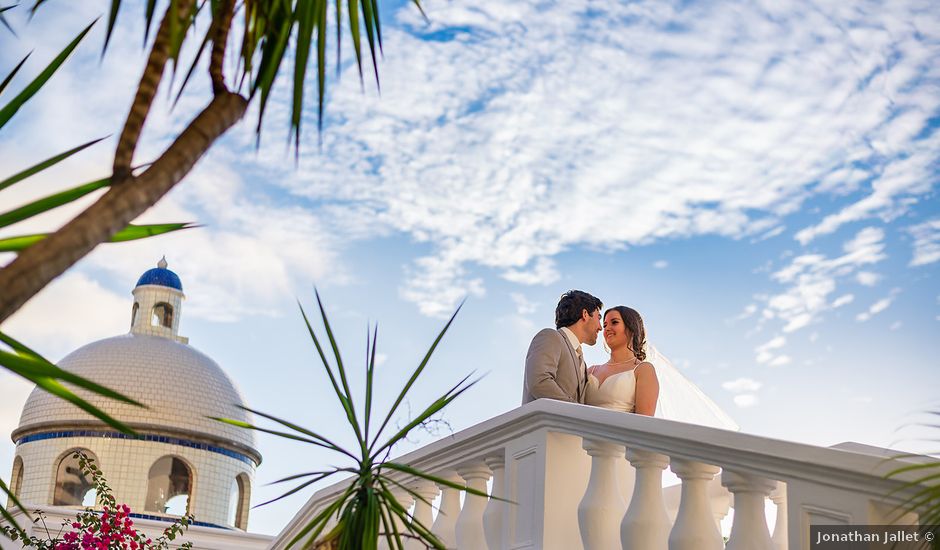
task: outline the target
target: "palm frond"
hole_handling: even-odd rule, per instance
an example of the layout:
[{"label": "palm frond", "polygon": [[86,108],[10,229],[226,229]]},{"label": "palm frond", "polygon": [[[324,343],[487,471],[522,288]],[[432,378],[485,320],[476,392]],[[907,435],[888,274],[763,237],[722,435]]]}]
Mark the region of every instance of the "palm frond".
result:
[{"label": "palm frond", "polygon": [[[49,65],[16,96],[6,105],[0,108],[0,129],[4,126],[26,102],[42,88],[70,55],[96,22],[97,18],[75,37],[53,60]],[[37,6],[41,3],[42,2],[37,2]]]},{"label": "palm frond", "polygon": [[93,140],[51,157],[11,176],[0,181],[0,191],[46,169],[99,142],[106,138],[107,137]]}]

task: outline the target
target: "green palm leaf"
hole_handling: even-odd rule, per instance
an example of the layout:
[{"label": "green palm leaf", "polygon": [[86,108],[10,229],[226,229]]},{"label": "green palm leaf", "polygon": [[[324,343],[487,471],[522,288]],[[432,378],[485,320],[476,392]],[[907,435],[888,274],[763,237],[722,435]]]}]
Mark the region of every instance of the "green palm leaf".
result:
[{"label": "green palm leaf", "polygon": [[[16,74],[25,63],[32,53],[31,51],[24,57],[4,79],[0,84],[0,95],[3,91],[8,85],[12,80]],[[2,11],[0,11],[0,21],[6,22],[2,15]],[[3,8],[3,10],[10,9],[11,5],[10,7]]]},{"label": "green palm leaf", "polygon": [[[198,227],[190,223],[165,223],[167,224],[130,225],[110,238],[110,242],[122,242],[147,238],[180,230]],[[0,239],[0,252],[18,252],[46,238],[49,234],[45,233],[4,238]]]},{"label": "green palm leaf", "polygon": [[0,227],[8,226],[74,201],[90,193],[108,186],[111,178],[104,178],[75,187],[71,189],[42,198],[7,212],[0,214]]},{"label": "green palm leaf", "polygon": [[[380,538],[384,538],[390,548],[404,548],[401,537],[415,537],[431,548],[445,548],[428,527],[413,520],[389,488],[394,487],[423,502],[428,501],[399,481],[382,473],[384,468],[412,478],[423,479],[465,491],[469,494],[486,497],[487,493],[422,472],[410,466],[378,459],[379,455],[388,454],[393,446],[415,428],[440,411],[477,382],[465,377],[412,419],[373,453],[369,448],[369,431],[373,405],[374,377],[377,343],[377,329],[366,328],[366,375],[363,426],[359,422],[345,366],[319,292],[315,292],[323,326],[333,357],[328,359],[325,350],[302,305],[298,305],[307,330],[330,384],[346,415],[346,419],[356,438],[361,456],[340,447],[320,434],[283,419],[246,408],[253,413],[290,429],[294,433],[258,427],[245,422],[228,419],[216,419],[242,428],[259,430],[277,436],[330,448],[353,461],[354,466],[333,468],[287,476],[274,483],[300,481],[297,485],[270,502],[292,495],[315,483],[341,472],[353,474],[342,494],[333,499],[291,539],[287,547],[303,542],[304,548],[325,547],[329,544],[338,544],[342,550],[375,549]],[[379,436],[402,401],[428,364],[432,354],[459,312],[459,307],[438,335],[418,366],[411,374],[375,437]],[[337,526],[324,535],[328,522],[335,517]],[[406,528],[403,532],[399,527],[399,519]]]},{"label": "green palm leaf", "polygon": [[0,190],[4,189],[50,167],[91,146],[107,138],[100,138],[78,146],[74,148],[49,158],[20,172],[0,181]]},{"label": "green palm leaf", "polygon": [[411,376],[401,391],[390,409],[369,448],[370,452],[377,443],[378,439],[385,428],[391,420],[400,405],[406,396],[408,392],[429,362],[430,358],[437,346],[463,306],[462,301],[436,338],[420,363]]},{"label": "green palm leaf", "polygon": [[[97,19],[89,25],[58,54],[56,58],[31,82],[15,97],[5,106],[0,109],[0,128],[2,128],[13,116],[33,95],[39,91],[58,69],[74,50],[91,28],[97,21]],[[37,2],[33,9],[40,4],[42,2]]]}]

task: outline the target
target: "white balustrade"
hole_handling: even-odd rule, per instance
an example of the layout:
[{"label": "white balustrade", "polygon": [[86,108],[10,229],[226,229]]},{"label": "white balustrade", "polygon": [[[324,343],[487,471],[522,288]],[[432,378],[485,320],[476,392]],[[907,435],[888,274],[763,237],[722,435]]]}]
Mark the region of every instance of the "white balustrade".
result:
[{"label": "white balustrade", "polygon": [[732,528],[726,550],[773,550],[773,545],[766,521],[765,508],[765,500],[776,486],[776,482],[756,475],[730,471],[726,469],[722,472],[722,484],[730,490],[734,496],[734,515]]},{"label": "white balustrade", "polygon": [[486,507],[483,520],[488,550],[504,550],[507,546],[503,540],[503,531],[504,525],[503,518],[506,512],[505,508],[507,504],[500,499],[505,497],[504,485],[505,481],[505,460],[503,452],[486,457],[485,462],[493,473],[491,495]]},{"label": "white balustrade", "polygon": [[[488,498],[466,492],[464,496],[464,502],[456,526],[457,547],[460,549],[487,550],[486,536],[483,521]],[[487,482],[493,473],[483,461],[467,463],[457,469],[458,475],[464,479],[468,488],[486,494],[487,490]]]},{"label": "white balustrade", "polygon": [[788,538],[787,503],[786,483],[778,481],[775,489],[771,492],[770,497],[771,501],[776,505],[776,511],[774,531],[772,537],[773,546],[775,550],[789,550]]},{"label": "white balustrade", "polygon": [[669,457],[649,451],[630,448],[625,455],[636,471],[636,479],[633,493],[629,507],[621,523],[621,543],[624,550],[667,550],[670,524],[663,497],[662,484],[662,473],[669,463]]},{"label": "white balustrade", "polygon": [[[458,517],[460,513],[460,492],[456,489],[443,484],[438,487],[441,489],[441,500],[437,516],[432,527],[432,533],[449,549],[456,549],[457,545],[456,528]],[[439,476],[456,483],[463,482],[460,478],[452,474],[447,476]]]},{"label": "white balustrade", "polygon": [[[440,491],[436,485],[427,481],[423,481],[415,484],[410,487],[419,498],[415,498],[414,510],[412,516],[413,522],[418,523],[426,529],[431,530],[433,523],[432,502],[438,495]],[[415,539],[411,539],[405,543],[406,550],[426,550],[426,545],[420,541]]]},{"label": "white balustrade", "polygon": [[[475,550],[539,549],[544,550],[722,550],[718,524],[733,500],[734,518],[727,550],[807,550],[810,523],[885,523],[883,510],[893,509],[924,487],[916,484],[916,471],[885,480],[885,474],[900,464],[885,460],[886,454],[870,447],[826,448],[549,400],[538,400],[396,458],[399,462],[485,492],[487,478],[494,476],[491,496],[505,496],[512,504],[467,494],[461,511],[460,489],[441,487],[440,508],[430,530],[450,549]],[[270,550],[282,550],[314,517],[348,488],[348,480],[320,489],[275,540]],[[416,477],[395,472],[395,480],[427,498],[414,504],[413,521],[430,524],[437,489]],[[670,463],[683,485],[669,488],[674,526],[666,509],[662,471]],[[764,505],[768,496],[778,507],[773,538],[768,530]],[[931,458],[899,458],[900,463],[915,464]],[[627,504],[618,528],[616,518]],[[719,466],[723,469],[719,479],[714,477]],[[420,548],[408,541],[407,550]]]},{"label": "white balustrade", "polygon": [[669,550],[724,550],[724,544],[722,536],[715,523],[709,492],[709,484],[721,469],[716,466],[674,458],[671,462],[671,469],[682,481],[680,502],[676,520],[669,537]]},{"label": "white balustrade", "polygon": [[578,508],[578,518],[582,542],[585,550],[609,550],[620,545],[620,525],[626,510],[626,505],[620,490],[620,484],[617,467],[625,452],[624,446],[610,441],[584,439],[582,446],[592,460],[588,486]]}]

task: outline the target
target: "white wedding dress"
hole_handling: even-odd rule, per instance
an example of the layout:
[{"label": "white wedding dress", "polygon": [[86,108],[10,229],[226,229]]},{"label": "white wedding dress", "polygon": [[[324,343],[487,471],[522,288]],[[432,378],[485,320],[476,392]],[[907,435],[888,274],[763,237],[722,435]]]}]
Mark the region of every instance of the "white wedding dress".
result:
[{"label": "white wedding dress", "polygon": [[[671,362],[652,345],[647,345],[647,353],[646,362],[653,364],[660,386],[655,417],[736,431],[740,428],[734,420],[673,366]],[[636,377],[633,369],[607,377],[601,384],[593,374],[588,376],[588,384],[585,396],[585,404],[632,413],[635,409]]]}]

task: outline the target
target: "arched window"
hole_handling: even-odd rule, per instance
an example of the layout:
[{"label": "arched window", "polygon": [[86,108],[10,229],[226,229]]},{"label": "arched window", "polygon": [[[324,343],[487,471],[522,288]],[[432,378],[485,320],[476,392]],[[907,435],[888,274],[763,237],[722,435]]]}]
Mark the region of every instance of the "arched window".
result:
[{"label": "arched window", "polygon": [[132,320],[131,325],[132,327],[137,324],[139,311],[139,303],[135,301],[132,308]]},{"label": "arched window", "polygon": [[250,499],[250,482],[247,475],[243,474],[239,474],[233,481],[231,491],[229,506],[229,524],[239,529],[247,530],[248,514]]},{"label": "arched window", "polygon": [[21,495],[24,472],[23,460],[20,456],[16,456],[14,460],[13,469],[10,487],[12,495],[19,498]]},{"label": "arched window", "polygon": [[152,311],[151,322],[152,326],[162,326],[168,328],[172,328],[173,322],[173,309],[171,305],[164,302],[160,302],[155,305]]},{"label": "arched window", "polygon": [[181,458],[170,456],[164,456],[156,461],[151,468],[148,477],[148,487],[145,505],[145,510],[170,515],[182,516],[188,513],[192,484],[192,473],[190,468]]},{"label": "arched window", "polygon": [[96,502],[96,493],[90,476],[86,476],[82,473],[78,458],[74,456],[77,451],[81,451],[97,462],[96,457],[89,451],[85,449],[74,449],[66,453],[59,463],[56,472],[56,480],[53,498],[53,505],[62,506],[94,506]]}]

